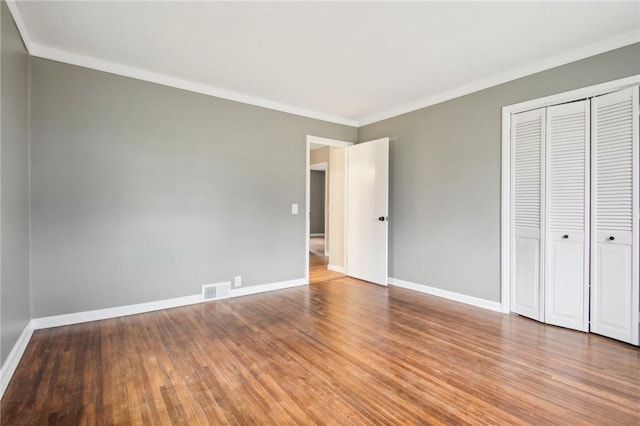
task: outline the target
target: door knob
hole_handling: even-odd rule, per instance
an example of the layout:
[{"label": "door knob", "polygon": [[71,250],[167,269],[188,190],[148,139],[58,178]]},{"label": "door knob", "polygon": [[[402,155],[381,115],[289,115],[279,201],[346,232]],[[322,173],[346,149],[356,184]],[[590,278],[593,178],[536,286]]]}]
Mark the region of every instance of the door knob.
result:
[{"label": "door knob", "polygon": [[615,240],[615,237],[614,236],[610,236],[608,239],[611,241]]},{"label": "door knob", "polygon": [[570,237],[566,234],[562,236],[563,239],[567,239]]}]

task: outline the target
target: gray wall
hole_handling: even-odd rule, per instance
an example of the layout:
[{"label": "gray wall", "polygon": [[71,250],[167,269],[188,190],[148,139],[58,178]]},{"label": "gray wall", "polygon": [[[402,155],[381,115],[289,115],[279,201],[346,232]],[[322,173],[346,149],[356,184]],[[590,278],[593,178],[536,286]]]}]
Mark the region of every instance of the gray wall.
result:
[{"label": "gray wall", "polygon": [[513,81],[439,104],[359,128],[359,142],[386,136],[392,137],[390,151],[390,276],[404,280],[494,301],[500,301],[500,191],[501,159],[501,107],[640,73],[640,44],[630,46]]},{"label": "gray wall", "polygon": [[1,140],[1,189],[1,250],[0,297],[1,301],[0,336],[0,364],[4,364],[11,350],[30,319],[29,290],[29,243],[28,142],[28,86],[29,58],[6,4],[2,2],[0,6],[1,22]]},{"label": "gray wall", "polygon": [[241,274],[244,287],[305,277],[305,214],[291,215],[291,203],[305,206],[306,134],[345,140],[356,140],[357,129],[211,97],[56,62],[32,58],[32,145],[31,152],[33,317],[39,317],[125,305],[196,294],[202,284],[229,280]]},{"label": "gray wall", "polygon": [[325,233],[325,172],[323,171],[311,170],[310,175],[310,233]]}]

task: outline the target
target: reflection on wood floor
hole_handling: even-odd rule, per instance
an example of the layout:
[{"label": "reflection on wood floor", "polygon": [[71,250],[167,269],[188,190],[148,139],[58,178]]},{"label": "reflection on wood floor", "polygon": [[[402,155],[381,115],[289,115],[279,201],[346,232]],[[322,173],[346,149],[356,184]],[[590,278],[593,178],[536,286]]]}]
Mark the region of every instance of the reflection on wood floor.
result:
[{"label": "reflection on wood floor", "polygon": [[310,237],[309,262],[309,282],[312,283],[340,278],[344,277],[345,275],[339,272],[331,271],[327,269],[329,258],[324,256],[325,250],[325,237]]}]

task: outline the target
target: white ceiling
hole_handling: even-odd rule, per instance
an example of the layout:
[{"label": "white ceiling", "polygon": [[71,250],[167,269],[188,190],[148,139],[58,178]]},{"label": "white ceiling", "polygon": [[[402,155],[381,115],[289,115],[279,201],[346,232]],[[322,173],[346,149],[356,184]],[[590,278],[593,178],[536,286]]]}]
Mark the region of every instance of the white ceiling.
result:
[{"label": "white ceiling", "polygon": [[32,55],[117,73],[221,97],[335,122],[358,126],[422,107],[581,58],[640,41],[640,2],[374,2],[230,2],[10,1],[9,6]]}]

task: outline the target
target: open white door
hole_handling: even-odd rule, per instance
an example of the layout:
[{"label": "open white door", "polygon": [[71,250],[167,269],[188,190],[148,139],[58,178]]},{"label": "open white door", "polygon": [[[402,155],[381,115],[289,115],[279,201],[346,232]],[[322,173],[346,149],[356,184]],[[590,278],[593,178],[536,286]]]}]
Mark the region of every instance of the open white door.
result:
[{"label": "open white door", "polygon": [[389,138],[380,139],[347,147],[347,275],[381,285],[387,285],[388,269],[388,187],[389,165]]}]

